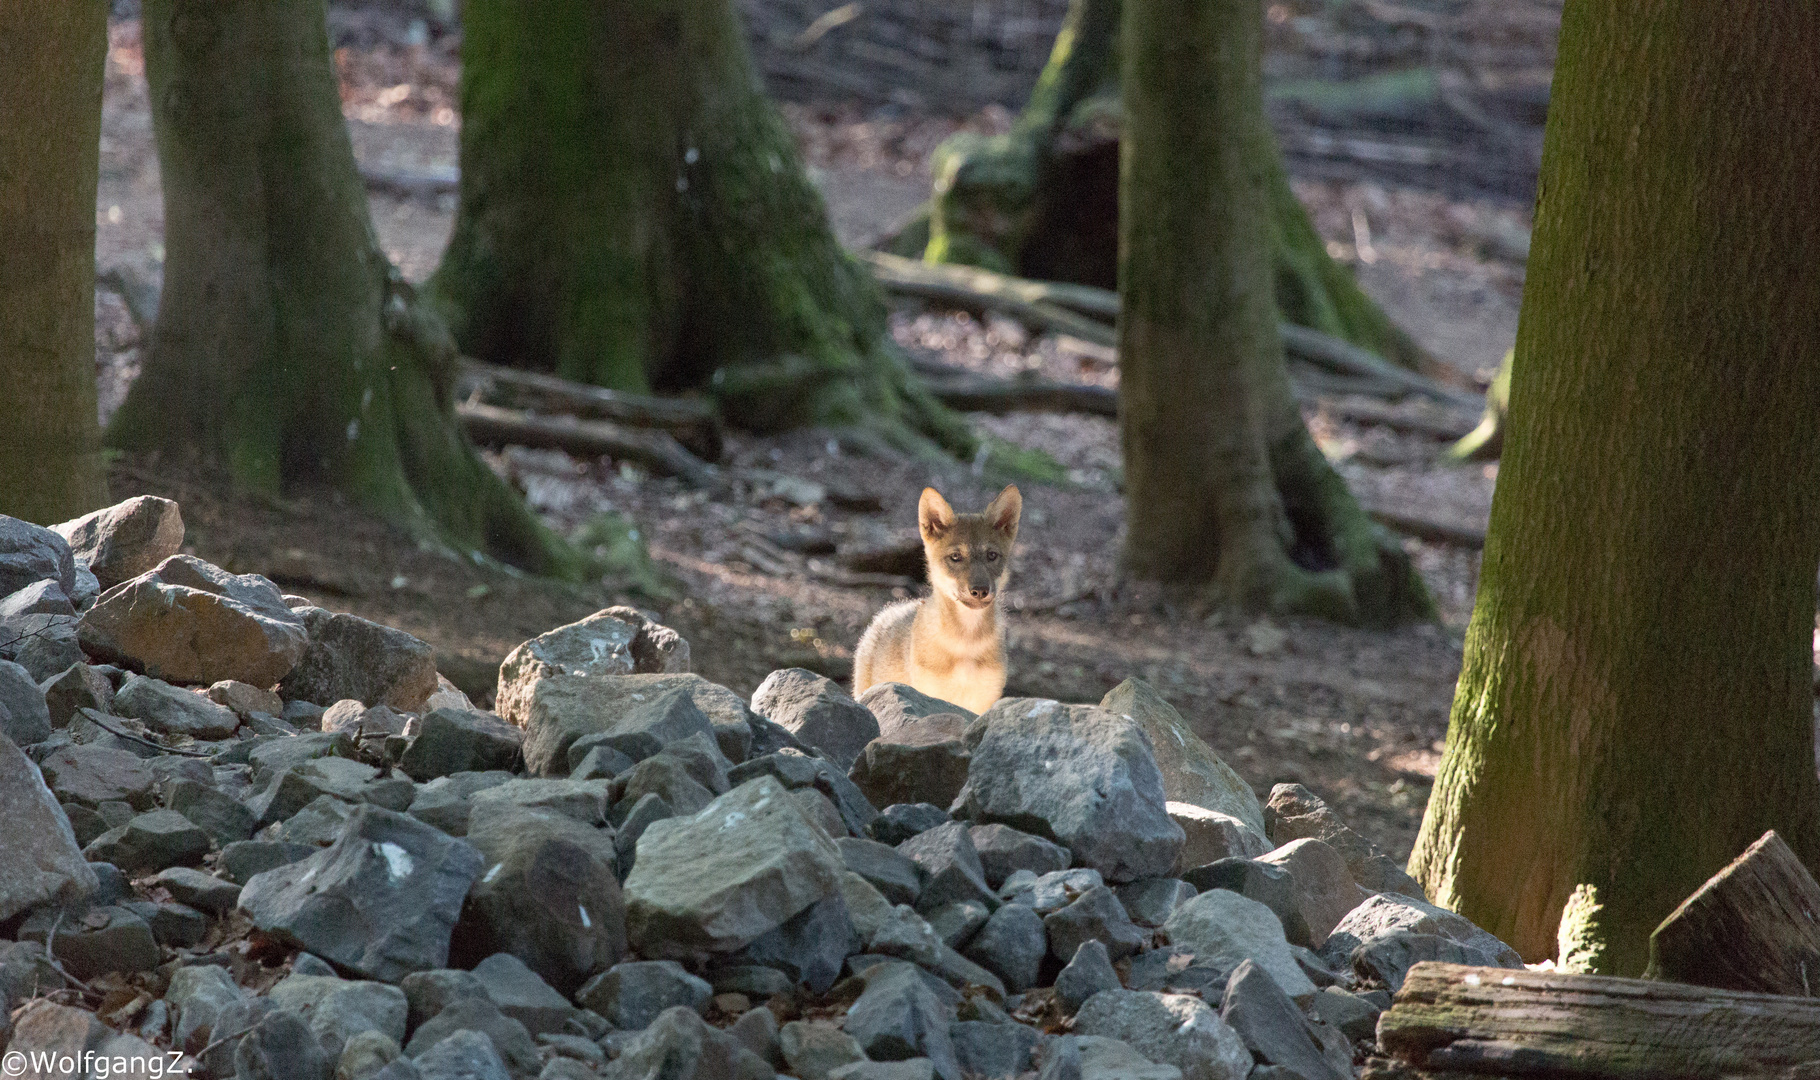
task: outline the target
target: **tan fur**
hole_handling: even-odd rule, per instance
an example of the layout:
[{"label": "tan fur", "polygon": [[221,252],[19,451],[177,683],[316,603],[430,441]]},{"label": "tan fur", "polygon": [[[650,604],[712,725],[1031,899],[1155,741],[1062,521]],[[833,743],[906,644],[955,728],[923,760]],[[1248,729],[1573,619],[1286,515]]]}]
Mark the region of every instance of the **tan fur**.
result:
[{"label": "tan fur", "polygon": [[1007,486],[980,514],[958,514],[934,488],[924,488],[919,505],[919,519],[932,593],[927,599],[893,603],[878,614],[862,636],[855,652],[854,694],[881,683],[899,682],[979,714],[1001,697],[1006,680],[999,598],[1005,584],[1021,511],[1021,496],[1015,486]]}]

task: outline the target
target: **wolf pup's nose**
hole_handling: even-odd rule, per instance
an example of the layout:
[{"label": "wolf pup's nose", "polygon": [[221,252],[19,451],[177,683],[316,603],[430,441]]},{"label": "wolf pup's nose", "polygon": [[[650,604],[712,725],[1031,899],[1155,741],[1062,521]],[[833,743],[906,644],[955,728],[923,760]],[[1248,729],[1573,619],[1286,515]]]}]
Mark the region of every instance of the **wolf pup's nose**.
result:
[{"label": "wolf pup's nose", "polygon": [[985,599],[989,597],[991,591],[989,587],[981,586],[970,586],[969,591],[970,595],[976,599]]}]

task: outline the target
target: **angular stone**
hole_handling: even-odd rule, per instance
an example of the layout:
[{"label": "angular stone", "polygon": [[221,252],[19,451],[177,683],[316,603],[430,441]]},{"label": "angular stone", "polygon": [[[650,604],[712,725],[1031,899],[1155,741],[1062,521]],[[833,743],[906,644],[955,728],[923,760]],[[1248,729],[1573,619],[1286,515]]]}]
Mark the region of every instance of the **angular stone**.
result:
[{"label": "angular stone", "polygon": [[1185,1080],[1245,1080],[1252,1067],[1252,1058],[1241,1039],[1207,1004],[1192,996],[1109,989],[1087,1000],[1075,1017],[1074,1031],[1083,1034],[1117,1039],[1152,1061],[1177,1066]]},{"label": "angular stone", "polygon": [[39,908],[29,915],[18,931],[20,941],[46,942],[54,925],[57,929],[53,952],[56,958],[77,978],[86,980],[108,972],[152,971],[163,959],[150,925],[137,914],[122,906],[96,906],[88,908],[78,920],[50,908]]},{"label": "angular stone", "polygon": [[694,674],[580,675],[553,674],[539,678],[522,692],[523,703],[515,715],[502,700],[498,707],[503,718],[522,725],[526,733],[523,751],[528,770],[535,775],[559,775],[567,770],[570,745],[594,734],[637,761],[658,752],[663,746],[701,732],[713,741],[716,733],[712,721],[698,700],[724,690]]},{"label": "angular stone", "polygon": [[1167,804],[1169,815],[1183,828],[1186,838],[1173,872],[1174,876],[1181,877],[1189,870],[1230,857],[1253,859],[1271,849],[1270,843],[1262,833],[1254,830],[1236,817],[1185,803],[1171,802]]},{"label": "angular stone", "polygon": [[399,761],[399,768],[415,780],[422,782],[459,772],[511,769],[520,755],[524,732],[489,714],[442,708],[427,712],[419,722],[416,738]]},{"label": "angular stone", "polygon": [[239,904],[262,930],[372,979],[394,982],[411,972],[445,966],[451,932],[466,893],[483,868],[481,853],[464,841],[456,840],[412,818],[368,805],[358,808],[337,842],[315,856],[258,875],[245,885]]},{"label": "angular stone", "polygon": [[373,766],[339,757],[324,757],[284,769],[272,777],[264,791],[247,802],[248,808],[262,825],[286,820],[324,795],[350,803],[371,803],[389,810],[404,811],[414,800],[415,790],[408,780],[396,777],[381,777]]},{"label": "angular stone", "polygon": [[133,675],[127,679],[114,698],[113,709],[119,715],[141,720],[148,728],[165,734],[182,735],[204,740],[216,740],[231,737],[241,721],[232,711],[200,694],[173,686],[161,680],[141,675]]},{"label": "angular stone", "polygon": [[589,748],[578,759],[573,753],[575,745],[571,746],[572,763],[569,772],[570,778],[579,780],[596,779],[612,779],[632,768],[636,763],[627,755],[607,745],[596,745]]},{"label": "angular stone", "polygon": [[355,699],[344,699],[329,707],[322,715],[321,730],[327,732],[345,732],[359,741],[378,736],[401,736],[406,734],[413,718],[387,705],[381,704],[368,707]]},{"label": "angular stone", "polygon": [[676,814],[689,815],[705,808],[715,797],[715,793],[694,778],[683,761],[666,753],[659,753],[637,763],[629,770],[615,777],[609,784],[607,797],[612,803],[628,800],[634,805],[639,798],[648,794],[658,795]]},{"label": "angular stone", "polygon": [[284,702],[275,692],[234,680],[223,680],[209,686],[205,694],[209,700],[230,710],[244,722],[256,712],[275,718],[282,716]]},{"label": "angular stone", "polygon": [[356,1032],[346,1040],[335,1067],[335,1080],[369,1080],[401,1057],[402,1049],[395,1040],[376,1030]]},{"label": "angular stone", "polygon": [[48,902],[72,903],[94,892],[100,884],[77,846],[74,831],[37,767],[12,742],[0,738],[0,820],[7,824],[0,832],[0,921]]},{"label": "angular stone", "polygon": [[161,945],[176,948],[187,948],[197,945],[206,937],[209,927],[209,918],[196,909],[180,903],[158,903],[133,899],[119,901],[119,906],[137,915],[147,923],[156,942]]},{"label": "angular stone", "polygon": [[1328,935],[1346,914],[1366,900],[1368,895],[1353,882],[1344,857],[1331,847],[1314,838],[1302,838],[1259,857],[1258,862],[1283,868],[1291,874],[1295,907],[1308,931],[1308,940],[1292,942],[1316,949],[1324,943]]},{"label": "angular stone", "polygon": [[1336,970],[1344,970],[1359,947],[1396,932],[1445,937],[1471,949],[1480,966],[1516,968],[1522,965],[1521,957],[1515,950],[1460,915],[1404,895],[1379,894],[1369,898],[1353,909],[1336,925],[1319,951],[1322,960]]},{"label": "angular stone", "polygon": [[254,785],[262,788],[280,771],[322,758],[333,757],[356,759],[358,752],[354,738],[345,732],[303,734],[293,737],[258,738],[247,752],[247,760],[251,767],[251,778]]},{"label": "angular stone", "polygon": [[1044,922],[1050,945],[1050,951],[1058,960],[1073,957],[1082,943],[1089,940],[1101,941],[1115,961],[1133,954],[1148,941],[1148,935],[1132,924],[1124,908],[1110,888],[1100,885],[1084,892],[1070,904],[1046,916]]},{"label": "angular stone", "polygon": [[520,1021],[532,1035],[561,1032],[577,1010],[566,998],[515,955],[501,952],[488,957],[474,967],[473,974],[483,985],[487,994],[504,1015]]},{"label": "angular stone", "polygon": [[1297,901],[1296,885],[1292,874],[1284,867],[1256,860],[1227,859],[1189,871],[1185,879],[1199,891],[1228,890],[1265,905],[1278,917],[1288,943],[1307,946],[1311,939],[1311,933]]},{"label": "angular stone", "polygon": [[1171,942],[1189,948],[1195,955],[1236,966],[1239,960],[1252,959],[1269,972],[1280,988],[1298,1002],[1309,1000],[1317,990],[1297,964],[1283,933],[1282,923],[1268,907],[1232,891],[1217,888],[1202,892],[1177,909],[1163,929]]},{"label": "angular stone", "polygon": [[212,1039],[217,1018],[226,1006],[246,1000],[250,993],[236,984],[224,968],[212,965],[179,966],[172,974],[164,999],[176,1013],[176,1022],[173,1031],[173,1046],[191,1054],[198,1054]]},{"label": "angular stone", "polygon": [[1150,737],[1167,801],[1186,803],[1233,816],[1260,834],[1265,833],[1265,816],[1254,790],[1204,742],[1154,687],[1141,679],[1127,679],[1104,697],[1099,706],[1137,722]]},{"label": "angular stone", "polygon": [[76,589],[74,558],[68,542],[55,531],[10,516],[0,515],[0,596],[5,596],[41,580],[55,581],[67,596]]},{"label": "angular stone", "polygon": [[[955,803],[955,812],[980,824],[999,822],[1067,845],[1077,863],[1098,870],[1109,881],[1120,882],[1168,874],[1183,843],[1183,831],[1166,814],[1161,780],[1148,737],[1137,723],[1104,709],[1033,699],[1002,699],[969,728],[969,741],[975,740],[967,785]],[[1097,793],[1091,800],[1080,795],[1087,790]]]},{"label": "angular stone", "polygon": [[797,667],[771,672],[754,693],[750,704],[754,712],[785,728],[801,741],[823,753],[842,773],[850,770],[868,743],[880,736],[877,719],[832,680]]},{"label": "angular stone", "polygon": [[470,797],[470,828],[475,813],[482,808],[508,805],[547,810],[569,817],[585,825],[598,826],[606,820],[608,783],[604,781],[577,781],[564,779],[514,778],[502,783],[481,788]]},{"label": "angular stone", "polygon": [[1071,855],[1068,849],[1037,836],[1022,832],[1002,824],[973,825],[969,831],[988,885],[997,890],[1016,870],[1028,870],[1038,875],[1064,870],[1069,866]]},{"label": "angular stone", "polygon": [[755,939],[730,959],[740,964],[772,967],[782,972],[795,984],[806,985],[812,994],[827,993],[839,977],[844,959],[863,947],[843,897],[838,891],[794,916],[775,929]]},{"label": "angular stone", "polygon": [[1043,960],[1050,949],[1042,918],[1029,907],[1019,904],[1008,903],[1002,905],[962,949],[962,955],[997,975],[1009,992],[1022,993],[1037,985]]},{"label": "angular stone", "polygon": [[[614,808],[614,816],[619,818],[615,840],[618,856],[619,873],[622,881],[628,876],[634,864],[637,842],[652,823],[675,816],[673,811],[661,796],[646,793],[628,807],[623,803]],[[621,810],[625,811],[623,817],[618,816]]]},{"label": "angular stone", "polygon": [[954,1048],[957,1060],[964,1074],[995,1080],[1021,1077],[1033,1070],[1035,1051],[1043,1036],[1033,1028],[1014,1023],[1009,1024],[979,1021],[957,1021],[949,1026],[950,1040]]},{"label": "angular stone", "polygon": [[451,1003],[415,1030],[405,1046],[405,1055],[420,1060],[439,1044],[453,1036],[473,1034],[478,1035],[493,1048],[510,1072],[522,1076],[534,1075],[542,1065],[531,1036],[520,1022],[504,1015],[489,998],[464,998]]},{"label": "angular stone", "polygon": [[969,900],[985,904],[989,910],[998,906],[997,896],[987,885],[979,859],[966,824],[956,820],[920,834],[898,846],[897,851],[919,864],[924,873],[924,883],[917,902],[920,911],[928,911],[954,901]]},{"label": "angular stone", "polygon": [[617,857],[612,830],[595,828],[550,810],[499,803],[480,803],[470,819],[467,840],[483,855],[483,869],[467,896],[456,935],[456,960],[470,963],[496,953],[510,954],[562,993],[572,992],[591,976],[621,961],[626,951],[625,908],[617,875]]},{"label": "angular stone", "polygon": [[876,1062],[868,1061],[858,1062],[840,1067],[828,1073],[829,1080],[933,1080],[936,1074],[935,1064],[931,1059],[919,1057],[900,1061]]},{"label": "angular stone", "polygon": [[774,1074],[770,1066],[728,1034],[710,1027],[693,1010],[680,1006],[665,1011],[640,1034],[627,1041],[619,1057],[608,1065],[603,1074],[605,1080],[643,1080],[660,1077],[664,1080],[769,1080]]},{"label": "angular stone", "polygon": [[1370,1040],[1374,1037],[1378,1020],[1382,1010],[1376,1003],[1366,998],[1337,987],[1326,987],[1315,997],[1314,1012],[1322,1021],[1341,1032],[1344,1037],[1353,1041]]},{"label": "angular stone", "polygon": [[476,1000],[492,1003],[484,984],[470,971],[445,968],[416,972],[406,976],[399,983],[400,990],[405,994],[408,1006],[407,1027],[413,1031],[455,1002],[466,1000]]},{"label": "angular stone", "polygon": [[30,614],[10,617],[0,617],[0,659],[11,660],[23,667],[31,678],[40,683],[76,663],[88,663],[88,658],[77,641],[77,617],[48,614]]},{"label": "angular stone", "polygon": [[238,1080],[329,1080],[334,1066],[334,1055],[328,1053],[304,1020],[294,1013],[278,1010],[267,1015],[238,1040],[234,1050],[234,1064]]},{"label": "angular stone", "polygon": [[944,809],[930,804],[892,804],[879,812],[879,816],[867,825],[864,834],[879,842],[895,846],[921,833],[952,820]]},{"label": "angular stone", "polygon": [[576,1002],[605,1018],[616,1027],[627,1030],[638,1030],[646,1027],[667,1009],[680,1006],[699,1012],[705,1009],[713,993],[710,983],[690,974],[675,961],[633,961],[619,964],[590,980],[576,995]]},{"label": "angular stone", "polygon": [[456,1030],[420,1052],[412,1061],[422,1080],[508,1080],[509,1074],[505,1061],[491,1038],[481,1032],[472,1030]]},{"label": "angular stone", "polygon": [[892,908],[888,917],[882,920],[869,939],[868,948],[873,953],[911,962],[930,975],[956,989],[971,985],[984,986],[1001,998],[1004,993],[1003,983],[993,973],[947,946],[923,918],[907,906]]},{"label": "angular stone", "polygon": [[835,768],[831,762],[800,751],[786,749],[774,753],[755,756],[729,771],[729,783],[737,785],[760,775],[770,775],[791,792],[810,788],[823,796],[837,811],[847,832],[855,836],[870,836],[869,827],[877,817],[878,811],[851,780]]},{"label": "angular stone", "polygon": [[866,987],[847,1012],[844,1027],[870,1059],[894,1062],[923,1056],[933,1061],[944,1080],[961,1080],[960,1068],[948,1035],[948,1025],[955,1020],[951,1009],[926,985],[914,966],[887,962],[871,967],[864,975]]},{"label": "angular stone", "polygon": [[50,528],[67,541],[73,556],[86,564],[104,589],[152,570],[181,549],[185,529],[177,502],[153,496],[139,496]]},{"label": "angular stone", "polygon": [[902,683],[883,683],[870,687],[857,701],[875,715],[880,737],[890,737],[902,728],[915,725],[921,719],[946,714],[957,714],[970,723],[976,715],[960,706],[932,697]]},{"label": "angular stone", "polygon": [[264,872],[308,858],[321,849],[312,845],[282,841],[265,841],[249,840],[230,843],[223,847],[219,865],[227,879],[243,886],[255,876]]},{"label": "angular stone", "polygon": [[1369,892],[1394,892],[1426,902],[1428,897],[1417,882],[1366,838],[1346,826],[1321,798],[1299,784],[1278,784],[1273,788],[1265,810],[1268,837],[1274,845],[1285,845],[1294,840],[1310,837],[1323,841],[1342,855],[1355,882]]},{"label": "angular stone", "polygon": [[1085,867],[1055,872],[1037,877],[1025,871],[1012,875],[998,893],[1002,899],[1027,905],[1041,915],[1046,915],[1068,905],[1090,890],[1103,886],[1104,881],[1099,872]]},{"label": "angular stone", "polygon": [[680,674],[689,672],[689,645],[671,629],[652,622],[632,608],[614,607],[550,631],[516,647],[501,664],[496,696],[500,715],[511,722],[527,727],[532,688],[538,681],[554,676],[596,677],[641,674]]},{"label": "angular stone", "polygon": [[866,1060],[864,1052],[853,1038],[833,1023],[818,1020],[806,1021],[798,1020],[783,1025],[778,1034],[780,1052],[791,1073],[802,1080],[824,1080],[831,1071],[844,1065]]},{"label": "angular stone", "polygon": [[165,801],[170,809],[182,815],[207,833],[221,846],[249,839],[257,823],[256,816],[241,803],[209,785],[188,779],[177,779],[166,786]]},{"label": "angular stone", "polygon": [[966,718],[956,712],[928,717],[896,728],[890,736],[881,736],[868,742],[852,766],[850,777],[873,805],[923,802],[943,806],[951,804],[965,783],[970,757],[963,738]]},{"label": "angular stone", "polygon": [[1351,1080],[1350,1058],[1338,1064],[1327,1057],[1314,1025],[1262,967],[1247,959],[1234,969],[1220,1006],[1221,1017],[1238,1034],[1258,1064],[1285,1067],[1304,1080]]},{"label": "angular stone", "polygon": [[10,661],[0,660],[0,734],[16,746],[27,746],[49,739],[52,729],[52,720],[45,693],[24,667]]},{"label": "angular stone", "polygon": [[29,615],[47,615],[72,616],[76,614],[76,607],[57,582],[52,580],[41,580],[0,598],[0,620]]},{"label": "angular stone", "polygon": [[417,788],[407,813],[453,836],[465,836],[472,807],[472,797],[480,791],[506,783],[512,779],[511,774],[503,771],[457,773],[435,779]]},{"label": "angular stone", "polygon": [[338,1058],[349,1039],[362,1032],[377,1031],[396,1044],[405,1038],[408,1007],[405,995],[398,987],[369,981],[347,980],[338,977],[293,974],[272,987],[268,995],[276,1006],[303,1017],[329,1054]]},{"label": "angular stone", "polygon": [[91,861],[112,863],[133,876],[155,872],[171,866],[196,866],[212,847],[208,834],[177,812],[168,810],[155,810],[136,816],[126,824],[103,834],[84,849],[83,855]]},{"label": "angular stone", "polygon": [[926,912],[926,920],[944,943],[951,948],[959,949],[989,921],[992,910],[977,900],[962,900],[951,902]]},{"label": "angular stone", "polygon": [[236,906],[241,889],[240,885],[197,870],[184,867],[174,867],[163,871],[152,879],[154,884],[167,890],[175,901],[216,916],[225,914]]},{"label": "angular stone", "polygon": [[835,838],[835,843],[848,870],[866,879],[892,904],[915,904],[923,886],[925,872],[916,861],[892,847],[870,840],[851,837]]},{"label": "angular stone", "polygon": [[1057,996],[1069,1010],[1077,1010],[1089,999],[1102,991],[1124,989],[1104,944],[1097,940],[1087,940],[1082,943],[1056,977],[1055,990]]},{"label": "angular stone", "polygon": [[283,603],[282,595],[270,581],[256,575],[234,575],[192,556],[176,555],[164,560],[157,568],[105,591],[77,625],[82,647],[91,656],[169,682],[210,684],[227,678],[268,687],[288,673],[303,654],[307,637],[303,621]]},{"label": "angular stone", "polygon": [[1191,884],[1176,878],[1155,878],[1119,886],[1116,892],[1132,921],[1140,926],[1161,927],[1176,908],[1197,894],[1198,890]]},{"label": "angular stone", "polygon": [[52,728],[65,727],[81,708],[91,708],[105,713],[110,709],[114,694],[113,686],[95,666],[77,662],[41,685]]},{"label": "angular stone", "polygon": [[308,646],[277,689],[284,700],[304,700],[326,707],[347,698],[404,711],[419,711],[438,685],[433,653],[429,645],[411,634],[355,616],[312,607],[297,612],[307,630]]},{"label": "angular stone", "polygon": [[357,805],[330,795],[321,795],[306,805],[278,827],[275,836],[270,829],[263,834],[284,842],[309,845],[317,848],[326,847],[338,839]]},{"label": "angular stone", "polygon": [[735,951],[837,890],[844,869],[833,841],[804,815],[776,781],[762,776],[737,787],[692,817],[667,819],[651,824],[637,844],[637,860],[625,884],[630,940],[642,954],[660,958]]}]

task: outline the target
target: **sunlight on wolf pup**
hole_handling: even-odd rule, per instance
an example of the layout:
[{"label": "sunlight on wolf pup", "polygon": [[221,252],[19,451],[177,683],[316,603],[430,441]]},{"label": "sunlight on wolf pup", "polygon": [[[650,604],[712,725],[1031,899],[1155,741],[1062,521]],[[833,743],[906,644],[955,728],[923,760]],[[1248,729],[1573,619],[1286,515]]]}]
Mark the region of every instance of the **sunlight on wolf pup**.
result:
[{"label": "sunlight on wolf pup", "polygon": [[1007,679],[997,599],[1006,582],[1021,511],[1021,496],[1016,486],[1007,486],[979,514],[958,514],[934,488],[923,489],[917,514],[933,593],[927,599],[898,601],[879,612],[862,636],[855,652],[854,695],[880,683],[897,682],[979,714],[1000,698]]}]

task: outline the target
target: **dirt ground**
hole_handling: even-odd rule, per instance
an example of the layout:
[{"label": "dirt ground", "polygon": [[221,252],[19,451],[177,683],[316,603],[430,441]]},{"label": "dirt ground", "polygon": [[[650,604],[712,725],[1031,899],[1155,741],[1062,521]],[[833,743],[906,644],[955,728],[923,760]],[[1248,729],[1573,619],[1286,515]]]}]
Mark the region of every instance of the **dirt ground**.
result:
[{"label": "dirt ground", "polygon": [[[854,587],[833,564],[848,554],[911,538],[917,491],[933,483],[962,509],[980,507],[997,487],[963,463],[942,469],[847,455],[827,433],[808,431],[773,439],[732,435],[722,467],[730,482],[714,496],[613,462],[515,448],[490,457],[552,525],[569,531],[603,509],[630,516],[680,593],[661,602],[606,581],[586,588],[536,581],[427,548],[328,495],[300,492],[279,501],[239,498],[194,463],[136,457],[115,463],[113,496],[156,493],[182,502],[190,550],[239,572],[260,572],[318,602],[402,627],[433,643],[444,671],[473,694],[489,693],[498,660],[520,640],[614,602],[634,601],[690,638],[697,671],[746,693],[776,666],[801,665],[841,676],[869,615],[911,584]],[[1409,852],[1437,763],[1477,576],[1477,550],[1404,540],[1441,608],[1442,623],[1377,633],[1310,622],[1234,622],[1184,596],[1121,580],[1116,566],[1122,525],[1117,427],[1102,417],[1031,414],[973,418],[983,432],[1051,454],[1071,471],[1068,485],[1024,485],[1025,513],[1008,600],[1012,693],[1094,701],[1127,676],[1153,681],[1262,795],[1277,781],[1301,781],[1335,803],[1358,828],[1400,857]],[[1510,245],[1484,239],[1526,234],[1529,207],[1496,195],[1471,197],[1331,175],[1295,182],[1334,256],[1353,266],[1363,287],[1464,383],[1487,381],[1514,336],[1523,270]],[[959,127],[1002,131],[1011,116],[995,107],[963,120],[822,103],[784,107],[844,242],[861,247],[885,237],[927,196],[929,150]],[[356,154],[367,168],[417,170],[456,165],[456,41],[378,20],[359,34],[359,10],[338,22],[343,99]],[[1441,440],[1343,420],[1340,403],[1314,401],[1306,412],[1317,438],[1365,504],[1483,529],[1497,467],[1440,464]],[[106,84],[97,244],[100,269],[128,263],[155,272],[163,256],[159,187],[136,20],[115,21]],[[893,331],[903,343],[996,375],[1027,371],[1116,387],[1117,369],[1105,351],[1029,333],[1012,322],[907,306],[893,312]],[[406,198],[373,192],[371,212],[382,246],[410,279],[432,272],[452,224],[453,196]],[[138,369],[142,339],[119,296],[97,292],[97,360],[103,417],[117,406]],[[872,500],[884,510],[845,509]]]}]

